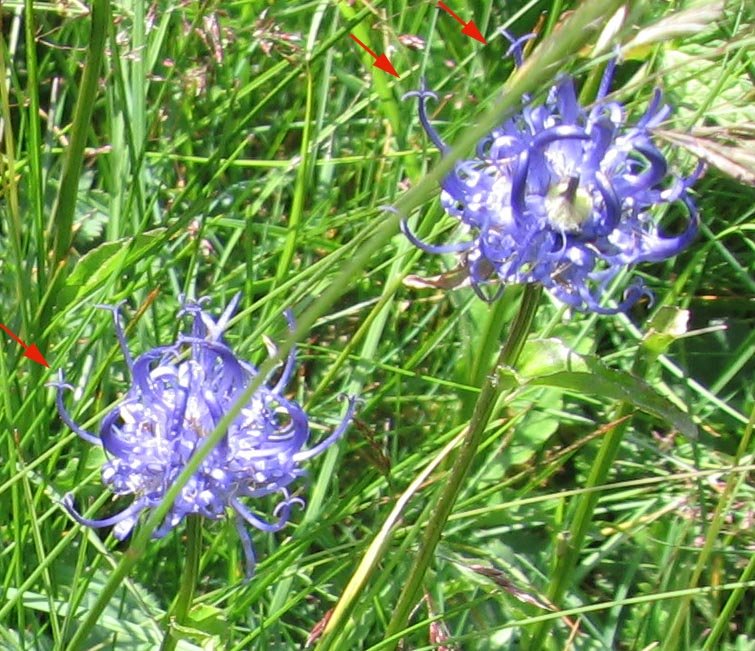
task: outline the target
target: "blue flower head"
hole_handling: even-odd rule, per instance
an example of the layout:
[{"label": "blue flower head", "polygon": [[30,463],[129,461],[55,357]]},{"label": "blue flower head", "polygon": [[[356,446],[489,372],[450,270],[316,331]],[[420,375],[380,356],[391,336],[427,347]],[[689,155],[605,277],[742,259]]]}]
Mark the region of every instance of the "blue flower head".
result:
[{"label": "blue flower head", "polygon": [[[593,105],[587,109],[579,104],[572,78],[563,75],[551,89],[543,105],[532,105],[526,96],[527,106],[478,142],[475,158],[460,161],[442,183],[441,203],[446,212],[461,221],[469,235],[463,242],[434,246],[417,239],[404,220],[402,230],[416,246],[433,253],[461,253],[473,288],[485,300],[495,300],[507,283],[539,283],[563,302],[575,308],[610,314],[628,309],[647,291],[638,279],[628,287],[620,304],[610,307],[603,305],[604,292],[623,269],[641,262],[659,262],[677,254],[691,242],[698,230],[698,212],[688,191],[703,169],[701,165],[689,179],[670,176],[664,154],[651,142],[651,131],[671,113],[669,107],[663,104],[660,92],[656,91],[644,115],[634,124],[629,124],[623,106],[606,98],[613,75],[615,60],[608,64]],[[679,235],[664,236],[652,214],[655,207],[677,203],[683,205],[688,221]],[[444,153],[449,150],[429,122],[426,103],[436,96],[424,88],[411,94],[419,98],[419,119],[434,144]],[[516,65],[522,65],[522,39],[510,41]],[[501,283],[492,297],[483,288],[495,280]]]},{"label": "blue flower head", "polygon": [[[180,313],[193,319],[190,334],[180,334],[174,344],[157,347],[132,360],[119,322],[118,308],[112,308],[116,330],[133,385],[102,421],[99,437],[82,430],[71,418],[63,403],[63,389],[70,388],[61,378],[57,385],[57,406],[62,419],[80,437],[103,448],[107,459],[102,468],[102,480],[115,495],[135,497],[130,506],[116,515],[98,521],[85,518],[75,510],[70,494],[63,501],[74,520],[90,527],[113,527],[115,537],[122,540],[131,533],[141,513],[160,504],[166,493],[194,453],[238,399],[258,372],[252,364],[237,357],[221,336],[239,300],[237,295],[216,323],[198,303],[188,302]],[[262,385],[249,399],[222,439],[183,488],[154,536],[162,537],[192,513],[214,520],[223,518],[228,510],[233,511],[245,554],[247,577],[252,575],[255,558],[246,524],[271,533],[286,525],[293,505],[304,505],[300,498],[290,496],[287,487],[304,473],[300,464],[322,452],[341,437],[354,413],[354,400],[350,398],[346,415],[330,436],[311,448],[304,449],[310,435],[309,420],[302,407],[282,394],[294,373],[295,351],[291,351],[274,386]],[[272,494],[281,496],[270,523],[252,512],[254,500]],[[288,325],[293,328],[292,314],[287,313]]]}]

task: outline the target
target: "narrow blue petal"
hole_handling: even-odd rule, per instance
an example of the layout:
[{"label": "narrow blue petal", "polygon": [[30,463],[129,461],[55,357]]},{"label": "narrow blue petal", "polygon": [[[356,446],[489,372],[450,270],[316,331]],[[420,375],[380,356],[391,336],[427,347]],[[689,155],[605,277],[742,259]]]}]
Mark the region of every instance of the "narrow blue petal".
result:
[{"label": "narrow blue petal", "polygon": [[145,501],[142,499],[137,499],[128,507],[119,513],[104,519],[96,520],[86,518],[78,513],[74,506],[72,494],[68,493],[63,498],[62,503],[69,515],[81,525],[93,528],[102,528],[112,526],[117,524],[125,519],[137,516],[145,507]]},{"label": "narrow blue petal", "polygon": [[56,387],[56,404],[58,412],[65,425],[85,441],[99,446],[102,442],[99,438],[79,427],[71,417],[65,407],[63,400],[63,390],[68,389],[72,390],[74,388],[64,382],[63,371],[59,371],[59,380],[56,382],[52,382],[48,385]]}]

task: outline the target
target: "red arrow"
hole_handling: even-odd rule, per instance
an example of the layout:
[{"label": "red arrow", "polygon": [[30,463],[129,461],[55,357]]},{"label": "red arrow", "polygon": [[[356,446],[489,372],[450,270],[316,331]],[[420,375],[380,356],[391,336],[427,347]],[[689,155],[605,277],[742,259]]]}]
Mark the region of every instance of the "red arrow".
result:
[{"label": "red arrow", "polygon": [[463,26],[462,33],[475,39],[484,45],[487,43],[486,40],[480,32],[472,19],[466,23],[452,10],[443,2],[439,0],[438,7],[442,10],[448,13],[459,23]]},{"label": "red arrow", "polygon": [[358,45],[372,56],[375,60],[373,66],[378,68],[400,79],[399,75],[385,54],[378,55],[353,34],[349,35]]},{"label": "red arrow", "polygon": [[10,337],[25,349],[23,356],[28,358],[37,363],[49,368],[49,364],[48,363],[38,348],[33,344],[27,345],[8,328],[0,322],[0,329],[4,330]]}]

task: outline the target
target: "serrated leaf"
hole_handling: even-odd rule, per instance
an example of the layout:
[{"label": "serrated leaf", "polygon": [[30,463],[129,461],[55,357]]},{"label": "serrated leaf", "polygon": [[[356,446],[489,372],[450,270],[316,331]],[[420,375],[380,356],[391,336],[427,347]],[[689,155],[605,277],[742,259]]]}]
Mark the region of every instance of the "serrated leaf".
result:
[{"label": "serrated leaf", "polygon": [[[88,643],[102,642],[117,634],[119,641],[119,649],[126,651],[144,651],[157,647],[164,635],[155,622],[156,618],[144,612],[145,606],[153,606],[155,599],[143,588],[134,586],[139,592],[139,598],[125,588],[120,589],[118,598],[114,599],[106,608],[88,639]],[[100,570],[96,570],[88,583],[79,607],[75,612],[71,612],[68,599],[50,599],[49,595],[32,591],[21,592],[10,587],[5,595],[10,599],[18,599],[24,607],[35,611],[49,613],[51,606],[61,616],[83,618],[89,608],[104,585],[106,574]]]},{"label": "serrated leaf", "polygon": [[77,243],[88,244],[101,236],[105,225],[109,221],[109,216],[103,211],[93,208],[85,212],[77,211],[74,221],[74,236]]}]

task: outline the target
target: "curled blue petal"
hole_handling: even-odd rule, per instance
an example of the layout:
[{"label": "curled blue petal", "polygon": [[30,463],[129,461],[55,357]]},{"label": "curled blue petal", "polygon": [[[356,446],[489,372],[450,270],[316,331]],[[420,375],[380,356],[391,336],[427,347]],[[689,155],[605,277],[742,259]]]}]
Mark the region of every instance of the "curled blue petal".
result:
[{"label": "curled blue petal", "polygon": [[502,28],[498,31],[509,41],[510,45],[506,53],[506,56],[513,56],[516,67],[521,67],[524,61],[523,52],[523,44],[536,37],[535,33],[529,33],[517,38],[507,30]]},{"label": "curled blue petal", "polygon": [[75,423],[69,414],[63,402],[63,390],[68,389],[73,390],[72,386],[65,383],[62,369],[59,370],[59,381],[49,383],[49,386],[56,387],[56,406],[59,414],[65,425],[67,426],[82,439],[88,442],[96,445],[100,444],[100,439],[88,432],[84,430]]},{"label": "curled blue petal", "polygon": [[437,246],[426,243],[416,236],[410,228],[406,219],[402,219],[400,223],[400,228],[402,232],[413,245],[427,252],[439,254],[456,253],[462,252],[469,249],[473,244],[473,242],[464,242]]},{"label": "curled blue petal", "polygon": [[300,462],[316,456],[320,454],[338,440],[345,432],[353,417],[356,406],[356,398],[352,396],[347,396],[346,399],[348,403],[346,411],[340,423],[328,437],[312,448],[305,451],[301,451],[294,454],[293,457],[296,462]]},{"label": "curled blue petal", "polygon": [[449,149],[442,140],[430,123],[426,107],[426,103],[429,98],[437,101],[438,97],[434,92],[427,90],[424,79],[422,79],[420,90],[407,92],[402,96],[402,100],[412,97],[416,97],[419,99],[418,104],[418,113],[420,121],[423,127],[433,143],[442,153],[446,153]]},{"label": "curled blue petal", "polygon": [[617,62],[617,59],[614,55],[608,62],[603,73],[596,97],[598,101],[604,99],[608,93],[613,79]]},{"label": "curled blue petal", "polygon": [[113,316],[114,328],[118,342],[128,369],[130,373],[133,373],[133,359],[128,348],[124,332],[120,322],[120,307],[123,305],[125,301],[123,301],[113,306],[98,304],[96,307],[110,311]]},{"label": "curled blue petal", "polygon": [[66,494],[63,498],[62,503],[69,515],[79,524],[93,528],[102,528],[116,525],[126,520],[131,520],[137,517],[146,506],[146,501],[143,499],[137,499],[128,507],[122,511],[110,517],[97,520],[87,518],[78,513],[74,505],[72,494]]}]

